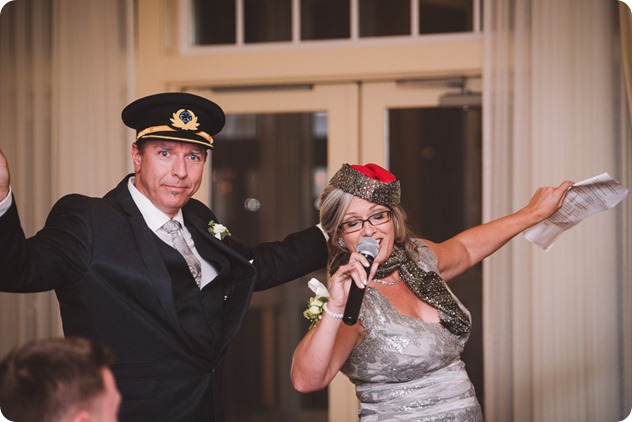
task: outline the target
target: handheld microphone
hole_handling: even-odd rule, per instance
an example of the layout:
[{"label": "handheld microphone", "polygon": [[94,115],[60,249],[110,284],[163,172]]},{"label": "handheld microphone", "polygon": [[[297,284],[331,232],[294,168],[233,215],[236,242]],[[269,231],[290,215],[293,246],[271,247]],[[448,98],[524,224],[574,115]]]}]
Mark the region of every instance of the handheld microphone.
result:
[{"label": "handheld microphone", "polygon": [[[348,325],[353,325],[356,323],[359,313],[365,290],[357,286],[353,280],[352,280],[343,316],[343,322]],[[366,267],[367,277],[369,275],[373,261],[379,252],[379,245],[377,241],[370,237],[363,237],[359,242],[357,246],[356,251],[364,256],[368,261],[370,266]]]}]

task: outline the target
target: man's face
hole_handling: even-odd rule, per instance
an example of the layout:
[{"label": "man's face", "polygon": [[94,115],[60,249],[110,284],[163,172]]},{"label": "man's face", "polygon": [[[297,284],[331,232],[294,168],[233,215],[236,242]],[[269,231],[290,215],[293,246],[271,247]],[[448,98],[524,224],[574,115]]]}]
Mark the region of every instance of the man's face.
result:
[{"label": "man's face", "polygon": [[185,205],[198,189],[201,183],[207,152],[204,148],[196,144],[183,142],[152,140],[146,142],[142,154],[135,143],[132,147],[132,154],[135,171],[135,186],[142,193],[159,209],[170,217],[175,216],[179,210]]}]

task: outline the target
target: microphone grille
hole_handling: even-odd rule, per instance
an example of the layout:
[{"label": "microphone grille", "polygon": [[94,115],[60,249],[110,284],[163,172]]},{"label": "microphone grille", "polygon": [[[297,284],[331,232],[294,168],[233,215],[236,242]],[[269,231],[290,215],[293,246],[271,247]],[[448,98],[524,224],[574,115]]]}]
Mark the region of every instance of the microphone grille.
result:
[{"label": "microphone grille", "polygon": [[375,258],[379,252],[379,246],[378,242],[374,239],[370,237],[363,237],[357,245],[356,249],[358,253],[361,253]]}]

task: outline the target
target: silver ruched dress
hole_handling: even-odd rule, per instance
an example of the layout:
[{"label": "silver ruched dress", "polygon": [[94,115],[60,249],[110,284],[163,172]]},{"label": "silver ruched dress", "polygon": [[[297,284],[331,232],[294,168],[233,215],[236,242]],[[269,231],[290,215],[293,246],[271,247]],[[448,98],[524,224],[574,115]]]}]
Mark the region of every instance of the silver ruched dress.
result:
[{"label": "silver ruched dress", "polygon": [[[451,333],[438,323],[427,323],[415,318],[401,314],[375,288],[367,287],[359,318],[367,334],[362,343],[356,347],[341,370],[355,384],[357,397],[360,401],[360,418],[361,422],[382,421],[418,421],[427,422],[460,421],[475,422],[483,420],[480,406],[475,395],[474,388],[465,370],[465,365],[459,357],[469,335],[459,337]],[[436,271],[436,258],[425,245],[421,245],[418,264],[426,271]],[[458,302],[461,307],[469,316],[469,312]]]}]

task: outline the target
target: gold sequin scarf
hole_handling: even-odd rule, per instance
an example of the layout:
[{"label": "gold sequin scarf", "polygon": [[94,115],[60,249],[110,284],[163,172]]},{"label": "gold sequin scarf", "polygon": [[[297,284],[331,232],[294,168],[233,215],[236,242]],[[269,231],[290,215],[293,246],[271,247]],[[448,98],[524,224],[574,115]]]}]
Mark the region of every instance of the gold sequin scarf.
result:
[{"label": "gold sequin scarf", "polygon": [[471,321],[448,290],[442,278],[434,271],[426,272],[408,257],[404,250],[395,247],[393,252],[386,262],[379,265],[375,278],[384,278],[398,270],[400,277],[414,294],[425,302],[437,308],[442,325],[453,334],[459,336],[469,333],[471,329]]}]

